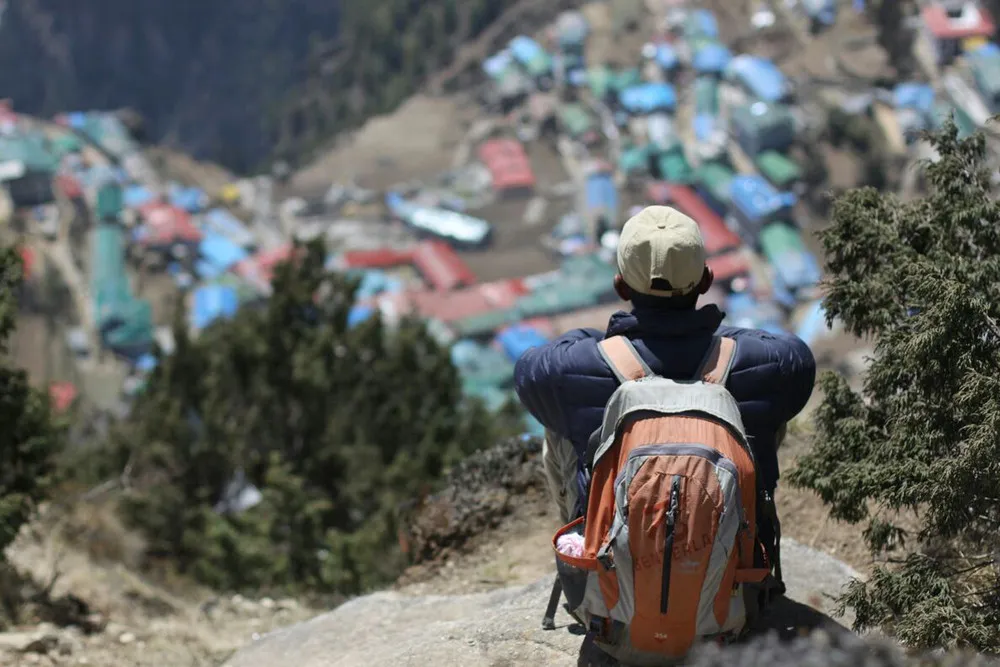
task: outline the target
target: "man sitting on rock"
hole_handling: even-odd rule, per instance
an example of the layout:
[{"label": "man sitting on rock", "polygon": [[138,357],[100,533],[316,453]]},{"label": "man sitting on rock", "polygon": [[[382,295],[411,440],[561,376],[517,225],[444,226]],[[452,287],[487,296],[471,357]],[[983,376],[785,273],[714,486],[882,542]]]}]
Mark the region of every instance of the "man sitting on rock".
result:
[{"label": "man sitting on rock", "polygon": [[632,311],[613,314],[605,333],[594,329],[574,329],[545,345],[527,350],[515,365],[515,387],[522,404],[547,429],[542,454],[548,482],[564,523],[583,513],[582,500],[587,482],[583,461],[591,434],[601,426],[605,405],[618,385],[615,375],[603,359],[597,344],[604,338],[619,335],[629,338],[654,374],[673,380],[692,380],[715,335],[735,339],[736,346],[726,387],[737,402],[765,489],[773,496],[779,475],[776,449],[783,437],[786,423],[805,407],[815,381],[815,362],[809,347],[797,337],[756,330],[721,326],[724,315],[714,304],[696,308],[698,297],[710,290],[714,277],[706,262],[706,253],[700,230],[691,218],[668,206],[650,206],[630,218],[623,227],[617,250],[617,272],[613,287],[622,300],[632,302]]}]

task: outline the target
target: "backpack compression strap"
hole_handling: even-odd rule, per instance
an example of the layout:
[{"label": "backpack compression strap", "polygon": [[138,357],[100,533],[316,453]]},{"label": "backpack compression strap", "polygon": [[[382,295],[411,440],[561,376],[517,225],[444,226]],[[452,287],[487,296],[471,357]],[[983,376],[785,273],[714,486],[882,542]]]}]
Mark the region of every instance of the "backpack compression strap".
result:
[{"label": "backpack compression strap", "polygon": [[631,341],[623,336],[614,336],[600,341],[599,348],[602,357],[614,373],[619,383],[636,380],[654,375],[652,371],[636,350]]}]

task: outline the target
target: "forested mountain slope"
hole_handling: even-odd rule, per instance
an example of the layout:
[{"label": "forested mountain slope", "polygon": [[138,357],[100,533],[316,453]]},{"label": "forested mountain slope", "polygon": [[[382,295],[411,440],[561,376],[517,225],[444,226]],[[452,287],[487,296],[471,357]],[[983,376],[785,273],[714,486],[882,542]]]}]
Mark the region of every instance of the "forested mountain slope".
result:
[{"label": "forested mountain slope", "polygon": [[25,112],[49,114],[68,109],[134,107],[145,115],[152,139],[166,140],[200,157],[215,160],[237,170],[251,169],[277,153],[295,159],[338,131],[355,125],[368,116],[391,109],[416,90],[426,76],[450,62],[461,43],[478,34],[516,0],[224,0],[103,0],[94,3],[75,0],[19,0],[9,3],[0,26],[0,91]]}]

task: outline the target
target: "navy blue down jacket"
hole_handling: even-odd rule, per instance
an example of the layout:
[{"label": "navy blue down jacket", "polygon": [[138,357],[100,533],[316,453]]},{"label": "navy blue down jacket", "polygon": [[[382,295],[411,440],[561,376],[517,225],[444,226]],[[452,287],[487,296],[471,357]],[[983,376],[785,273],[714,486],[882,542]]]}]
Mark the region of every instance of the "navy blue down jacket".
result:
[{"label": "navy blue down jacket", "polygon": [[591,433],[600,426],[606,404],[618,382],[600,354],[597,343],[606,336],[624,335],[630,339],[655,374],[676,380],[692,378],[708,348],[714,334],[733,338],[737,342],[727,388],[737,401],[765,488],[773,491],[779,477],[775,437],[780,427],[803,409],[811,394],[815,379],[815,362],[809,347],[794,335],[778,335],[758,330],[720,326],[725,314],[713,305],[681,311],[635,309],[630,313],[620,311],[611,317],[606,334],[594,329],[575,329],[545,345],[527,350],[515,366],[515,389],[524,407],[549,430],[569,440],[582,460]]}]

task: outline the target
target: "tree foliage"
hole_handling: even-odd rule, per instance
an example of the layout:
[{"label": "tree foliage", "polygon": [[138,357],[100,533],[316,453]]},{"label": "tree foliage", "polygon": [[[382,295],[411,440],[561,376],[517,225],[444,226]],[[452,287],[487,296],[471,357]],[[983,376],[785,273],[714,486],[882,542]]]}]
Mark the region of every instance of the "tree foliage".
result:
[{"label": "tree foliage", "polygon": [[26,372],[11,365],[7,341],[15,328],[17,311],[16,294],[22,280],[22,265],[19,255],[11,248],[1,248],[0,253],[0,374],[0,561],[4,549],[13,541],[22,525],[28,521],[33,511],[49,489],[54,471],[53,457],[61,446],[62,429],[52,418],[47,396],[30,386]]},{"label": "tree foliage", "polygon": [[[126,515],[148,535],[150,556],[168,559],[208,584],[229,589],[306,587],[313,591],[357,592],[395,575],[403,560],[396,547],[395,510],[400,502],[427,492],[452,464],[522,425],[493,418],[480,403],[463,400],[459,377],[447,349],[439,345],[419,322],[408,322],[389,332],[378,318],[348,328],[355,283],[323,270],[323,249],[313,245],[276,272],[273,296],[257,307],[242,309],[234,319],[214,324],[193,340],[182,325],[175,326],[176,350],[161,361],[127,423],[116,433],[116,465],[130,461],[132,484],[125,501]],[[262,502],[248,510],[228,513],[216,507],[233,481],[243,477],[262,491]]]},{"label": "tree foliage", "polygon": [[[831,227],[822,234],[829,278],[826,306],[829,318],[839,318],[851,332],[874,341],[874,353],[861,393],[851,390],[842,378],[828,373],[822,380],[824,401],[817,415],[817,444],[792,473],[792,483],[818,492],[837,519],[867,523],[865,535],[879,563],[868,583],[855,582],[841,602],[856,608],[858,629],[886,626],[907,643],[923,646],[960,645],[983,650],[1000,648],[1000,347],[1000,208],[994,198],[982,134],[959,141],[956,127],[951,123],[931,139],[941,158],[925,167],[930,194],[909,203],[868,188],[848,192],[834,204]],[[900,513],[918,516],[918,529],[908,529],[899,520]]]}]

